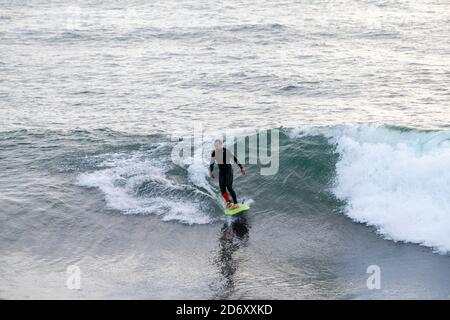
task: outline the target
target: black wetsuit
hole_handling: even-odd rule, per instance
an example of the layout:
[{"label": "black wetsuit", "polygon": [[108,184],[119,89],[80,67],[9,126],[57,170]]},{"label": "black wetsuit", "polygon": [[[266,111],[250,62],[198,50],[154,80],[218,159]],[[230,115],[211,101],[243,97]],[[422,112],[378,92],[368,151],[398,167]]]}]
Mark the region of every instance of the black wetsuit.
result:
[{"label": "black wetsuit", "polygon": [[231,195],[234,203],[237,204],[237,197],[235,192],[232,187],[233,181],[233,171],[230,159],[232,158],[237,165],[242,169],[243,167],[239,162],[235,155],[225,148],[221,149],[223,150],[218,150],[216,158],[216,150],[213,151],[211,155],[210,172],[214,171],[214,164],[216,160],[219,168],[219,184],[221,192],[226,201],[229,202],[229,198],[227,193],[227,189]]}]

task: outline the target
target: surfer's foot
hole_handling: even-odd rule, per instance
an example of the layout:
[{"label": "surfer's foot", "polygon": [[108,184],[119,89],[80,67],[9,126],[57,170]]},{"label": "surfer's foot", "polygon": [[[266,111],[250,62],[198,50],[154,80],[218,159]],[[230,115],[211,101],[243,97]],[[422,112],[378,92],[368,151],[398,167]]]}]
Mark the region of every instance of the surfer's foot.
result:
[{"label": "surfer's foot", "polygon": [[227,202],[225,208],[227,209],[232,208],[232,203],[231,202]]},{"label": "surfer's foot", "polygon": [[233,209],[235,209],[239,207],[239,204],[234,204],[230,207]]}]

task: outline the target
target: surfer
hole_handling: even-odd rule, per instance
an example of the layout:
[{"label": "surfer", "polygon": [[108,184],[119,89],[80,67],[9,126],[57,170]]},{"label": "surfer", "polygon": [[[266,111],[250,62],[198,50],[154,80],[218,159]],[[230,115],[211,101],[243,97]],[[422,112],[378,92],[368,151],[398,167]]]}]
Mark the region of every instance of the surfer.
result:
[{"label": "surfer", "polygon": [[[232,187],[233,181],[233,171],[230,160],[233,159],[235,163],[239,166],[241,174],[245,176],[245,170],[243,166],[232,152],[224,147],[221,139],[215,139],[214,144],[215,150],[212,151],[210,163],[210,174],[211,178],[215,178],[214,167],[215,162],[219,163],[218,164],[219,170],[219,184],[222,195],[226,202],[226,208],[234,209],[239,207],[236,194]],[[227,190],[231,195],[233,202],[232,204],[228,194]]]}]

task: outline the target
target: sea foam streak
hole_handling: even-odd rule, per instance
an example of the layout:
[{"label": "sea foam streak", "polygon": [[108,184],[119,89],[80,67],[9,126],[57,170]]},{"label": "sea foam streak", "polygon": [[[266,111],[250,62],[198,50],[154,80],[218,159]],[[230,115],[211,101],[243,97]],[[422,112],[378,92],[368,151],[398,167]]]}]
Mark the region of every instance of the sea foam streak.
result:
[{"label": "sea foam streak", "polygon": [[[204,213],[198,202],[178,198],[173,194],[177,191],[185,191],[190,186],[185,186],[169,179],[166,175],[167,168],[160,162],[150,159],[150,155],[143,152],[135,152],[131,154],[118,154],[110,155],[99,167],[107,167],[92,172],[80,174],[77,183],[82,186],[99,188],[104,194],[107,206],[112,209],[128,214],[154,214],[161,215],[164,221],[174,220],[189,224],[206,224],[212,221],[210,217]],[[154,186],[152,190],[139,194],[139,189],[145,187],[149,182]]]},{"label": "sea foam streak", "polygon": [[310,130],[307,134],[321,133],[336,145],[340,158],[336,166],[336,178],[333,191],[338,198],[347,201],[346,215],[354,220],[376,227],[377,231],[390,240],[416,243],[433,248],[440,253],[450,252],[450,132],[403,131],[382,126],[343,126],[334,128]]}]

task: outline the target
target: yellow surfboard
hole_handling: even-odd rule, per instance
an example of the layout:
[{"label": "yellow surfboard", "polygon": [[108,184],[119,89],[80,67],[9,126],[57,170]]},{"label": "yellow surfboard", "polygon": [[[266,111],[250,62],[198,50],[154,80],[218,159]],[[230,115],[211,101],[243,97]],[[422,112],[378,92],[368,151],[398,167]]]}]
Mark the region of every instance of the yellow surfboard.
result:
[{"label": "yellow surfboard", "polygon": [[245,204],[239,204],[239,207],[234,209],[225,209],[225,214],[229,216],[233,216],[238,214],[241,213],[248,211],[250,208],[251,207]]}]

